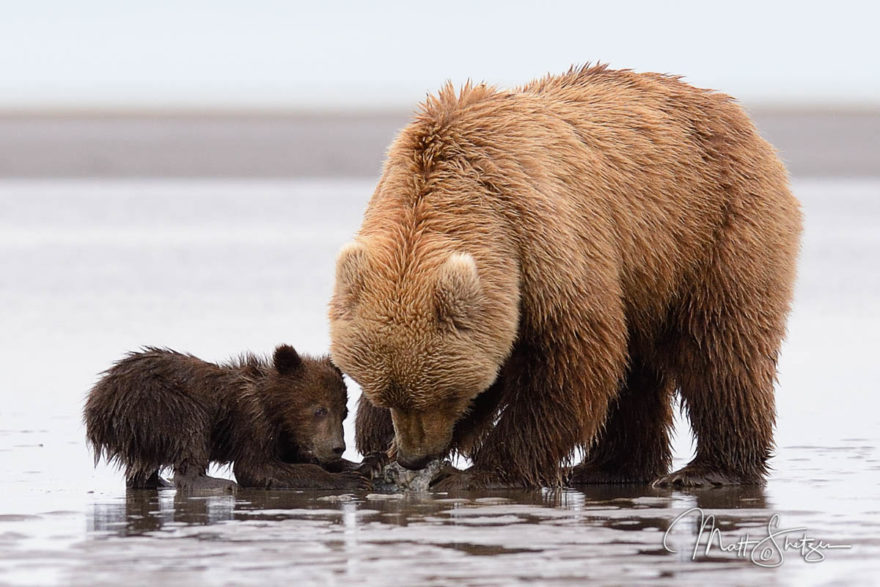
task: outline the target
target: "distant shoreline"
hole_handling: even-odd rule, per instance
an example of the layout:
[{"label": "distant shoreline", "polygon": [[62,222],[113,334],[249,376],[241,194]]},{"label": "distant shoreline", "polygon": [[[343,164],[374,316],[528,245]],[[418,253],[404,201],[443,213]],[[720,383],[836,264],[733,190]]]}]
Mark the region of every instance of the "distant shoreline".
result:
[{"label": "distant shoreline", "polygon": [[[387,146],[412,115],[407,111],[319,112],[245,111],[112,111],[95,112],[70,110],[54,112],[0,111],[0,178],[219,178],[374,177],[378,176]],[[866,108],[747,107],[763,136],[774,144],[794,177],[880,177],[880,109]]]}]

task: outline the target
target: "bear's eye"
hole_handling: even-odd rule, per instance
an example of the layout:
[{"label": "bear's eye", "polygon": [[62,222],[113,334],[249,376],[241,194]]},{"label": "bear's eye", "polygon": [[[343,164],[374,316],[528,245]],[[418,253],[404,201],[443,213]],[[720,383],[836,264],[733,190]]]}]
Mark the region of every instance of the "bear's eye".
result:
[{"label": "bear's eye", "polygon": [[316,409],[314,413],[315,417],[323,417],[327,416],[328,412],[328,410],[324,407],[320,407]]}]

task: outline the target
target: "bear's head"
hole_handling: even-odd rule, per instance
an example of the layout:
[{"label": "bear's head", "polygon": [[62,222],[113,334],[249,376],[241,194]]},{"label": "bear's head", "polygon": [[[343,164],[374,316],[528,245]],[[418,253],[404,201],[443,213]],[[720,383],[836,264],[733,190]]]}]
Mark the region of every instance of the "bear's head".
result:
[{"label": "bear's head", "polygon": [[257,382],[269,412],[269,418],[275,420],[279,429],[279,447],[283,460],[290,462],[303,462],[316,461],[323,465],[340,460],[345,449],[343,422],[347,415],[347,392],[341,371],[330,361],[329,357],[315,358],[300,356],[294,348],[288,345],[280,345],[275,350],[270,368],[264,370]]},{"label": "bear's head", "polygon": [[474,399],[493,383],[511,348],[515,334],[516,316],[499,322],[497,309],[491,303],[476,260],[468,253],[452,252],[439,247],[413,256],[401,263],[394,247],[355,242],[343,248],[338,257],[335,290],[330,306],[331,353],[334,363],[361,385],[365,397],[374,405],[390,409],[394,428],[398,462],[405,467],[417,469],[449,452],[456,422],[466,415]]}]

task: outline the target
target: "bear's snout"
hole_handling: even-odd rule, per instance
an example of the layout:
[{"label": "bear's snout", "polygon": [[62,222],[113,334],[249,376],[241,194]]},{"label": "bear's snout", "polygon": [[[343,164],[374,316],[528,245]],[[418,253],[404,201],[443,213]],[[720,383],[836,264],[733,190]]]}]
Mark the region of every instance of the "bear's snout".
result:
[{"label": "bear's snout", "polygon": [[342,440],[316,446],[314,450],[314,455],[320,463],[332,463],[339,460],[342,456],[345,450],[346,446]]},{"label": "bear's snout", "polygon": [[418,470],[423,469],[432,459],[431,455],[411,456],[404,455],[398,452],[397,457],[397,462],[403,467],[410,470]]},{"label": "bear's snout", "polygon": [[435,412],[405,411],[392,408],[391,412],[397,450],[397,462],[405,468],[413,470],[423,469],[430,461],[444,456],[448,452],[452,437],[452,432],[455,422],[454,416]]}]

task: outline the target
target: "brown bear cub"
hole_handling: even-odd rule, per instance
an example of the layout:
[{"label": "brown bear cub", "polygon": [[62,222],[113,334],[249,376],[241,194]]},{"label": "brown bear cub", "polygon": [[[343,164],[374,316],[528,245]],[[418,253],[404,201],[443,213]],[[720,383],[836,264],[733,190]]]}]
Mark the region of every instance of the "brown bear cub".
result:
[{"label": "brown bear cub", "polygon": [[[416,470],[454,451],[472,458],[473,468],[437,482],[437,488],[627,483],[691,486],[762,483],[774,442],[774,378],[793,288],[801,225],[800,206],[789,190],[786,169],[741,108],[727,95],[686,85],[678,77],[587,66],[508,90],[468,84],[458,93],[449,85],[427,100],[389,148],[384,168],[355,240],[340,251],[330,312],[331,357],[364,391],[357,418],[359,451],[382,454],[393,444],[399,465]],[[692,463],[670,474],[672,401],[676,392],[682,400],[698,442]],[[587,459],[572,470],[569,466],[582,451]]]},{"label": "brown bear cub", "polygon": [[327,468],[344,469],[343,421],[347,413],[347,391],[340,371],[326,358],[301,357],[290,345],[277,346],[271,362],[249,354],[219,366],[172,350],[149,348],[130,354],[110,368],[90,392],[84,412],[88,440],[94,449],[97,462],[102,456],[125,467],[128,488],[157,488],[168,484],[158,476],[161,467],[173,467],[175,486],[188,489],[233,488],[234,482],[205,475],[210,462],[231,463],[238,483],[243,487],[276,488],[357,489],[368,486],[368,482],[354,471],[332,472]]}]

